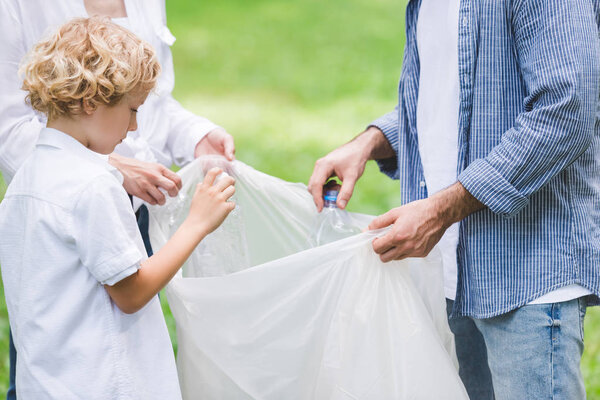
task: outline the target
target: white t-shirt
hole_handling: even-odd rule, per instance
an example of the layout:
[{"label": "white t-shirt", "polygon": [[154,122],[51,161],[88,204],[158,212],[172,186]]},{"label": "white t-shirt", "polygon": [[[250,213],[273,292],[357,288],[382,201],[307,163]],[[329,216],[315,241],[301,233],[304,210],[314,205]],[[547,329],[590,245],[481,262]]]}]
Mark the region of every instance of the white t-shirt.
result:
[{"label": "white t-shirt", "polygon": [[[459,0],[422,0],[417,25],[417,42],[420,65],[420,74],[417,110],[417,127],[419,148],[428,192],[431,195],[457,182],[458,138],[459,88],[458,73],[458,18]],[[444,269],[445,294],[447,298],[454,299],[457,285],[457,269],[456,250],[458,242],[458,222],[449,228],[441,239],[438,245],[443,257]]]},{"label": "white t-shirt", "polygon": [[[115,153],[149,162],[158,162],[168,167],[174,163],[183,165],[193,160],[195,147],[205,134],[217,127],[214,123],[183,108],[171,95],[174,85],[174,70],[170,47],[176,39],[166,27],[165,0],[124,0],[127,14],[126,27],[153,46],[162,68],[155,90],[149,95],[137,116],[138,130],[129,133],[127,138],[115,149]],[[25,93],[20,89],[22,82],[18,75],[19,64],[29,49],[47,35],[69,20],[75,17],[88,17],[83,0],[1,0],[0,6],[0,88],[0,170],[8,183],[26,157],[34,148],[39,134],[46,122],[44,116],[35,113],[24,101]]]},{"label": "white t-shirt", "polygon": [[0,206],[0,261],[10,321],[18,356],[16,375],[18,397],[26,399],[181,399],[173,352],[160,304],[156,297],[140,311],[130,315],[122,313],[111,300],[103,285],[111,285],[136,272],[146,255],[129,199],[122,185],[122,176],[103,159],[66,134],[53,129],[43,129],[35,149],[16,174]]},{"label": "white t-shirt", "polygon": [[[422,0],[417,23],[417,43],[420,65],[419,90],[417,108],[417,127],[419,148],[428,194],[431,195],[454,184],[457,180],[459,96],[458,51],[458,25],[460,0]],[[451,226],[442,237],[438,245],[443,257],[444,269],[444,289],[446,297],[453,300],[455,296],[457,283],[457,265],[456,254],[458,242],[458,223]],[[566,301],[592,293],[579,285],[569,285],[544,295],[529,304],[536,304]]]}]

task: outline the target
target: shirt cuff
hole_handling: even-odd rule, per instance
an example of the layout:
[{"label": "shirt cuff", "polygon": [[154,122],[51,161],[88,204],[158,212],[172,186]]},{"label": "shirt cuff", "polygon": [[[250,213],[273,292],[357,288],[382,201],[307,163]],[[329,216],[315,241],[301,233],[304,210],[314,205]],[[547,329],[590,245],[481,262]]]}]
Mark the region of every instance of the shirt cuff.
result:
[{"label": "shirt cuff", "polygon": [[514,216],[529,204],[529,199],[523,195],[508,181],[485,159],[478,159],[473,162],[459,175],[458,180],[465,188],[469,193],[486,206],[494,213],[507,218]]},{"label": "shirt cuff", "polygon": [[137,264],[132,266],[108,279],[101,283],[104,285],[112,286],[124,279],[132,275],[137,272],[140,268],[140,264],[139,263]]},{"label": "shirt cuff", "polygon": [[395,156],[385,159],[375,160],[377,163],[381,172],[393,179],[397,180],[399,179],[398,156],[397,158],[398,150],[398,128],[397,121],[395,122],[384,116],[372,122],[367,128],[371,127],[375,127],[381,130],[395,152]]},{"label": "shirt cuff", "polygon": [[188,150],[186,150],[186,158],[189,157],[188,162],[194,161],[194,157],[195,149],[198,143],[211,131],[220,127],[217,125],[207,121],[194,123],[189,126],[186,138],[184,141],[184,148]]},{"label": "shirt cuff", "polygon": [[[92,269],[96,272],[93,274],[100,283],[106,285],[112,285],[122,279],[136,272],[142,259],[142,255],[139,250],[133,248],[128,251],[102,262]],[[135,271],[131,269],[135,267]]]}]

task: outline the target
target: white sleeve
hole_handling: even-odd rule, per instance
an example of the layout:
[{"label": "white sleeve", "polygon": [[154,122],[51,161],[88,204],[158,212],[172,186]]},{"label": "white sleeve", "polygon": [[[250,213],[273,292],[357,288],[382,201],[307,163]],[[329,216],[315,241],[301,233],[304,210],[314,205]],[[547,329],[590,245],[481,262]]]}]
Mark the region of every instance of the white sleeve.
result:
[{"label": "white sleeve", "polygon": [[27,51],[24,38],[22,21],[18,9],[13,0],[2,0],[0,4],[0,117],[0,170],[6,179],[10,180],[27,156],[33,151],[41,129],[46,125],[42,117],[38,117],[34,111],[25,102],[25,92],[20,89],[22,82],[18,75],[19,64]]},{"label": "white sleeve", "polygon": [[82,263],[96,279],[103,284],[112,285],[137,271],[144,256],[140,249],[141,238],[130,201],[125,191],[116,178],[107,173],[96,178],[81,192],[73,213],[73,224],[77,249]]},{"label": "white sleeve", "polygon": [[218,126],[206,118],[198,116],[187,110],[178,102],[170,96],[167,102],[167,115],[170,121],[167,143],[169,149],[173,160],[176,165],[181,166],[186,164],[194,160],[194,151],[196,146],[205,135],[212,130],[218,127]]}]

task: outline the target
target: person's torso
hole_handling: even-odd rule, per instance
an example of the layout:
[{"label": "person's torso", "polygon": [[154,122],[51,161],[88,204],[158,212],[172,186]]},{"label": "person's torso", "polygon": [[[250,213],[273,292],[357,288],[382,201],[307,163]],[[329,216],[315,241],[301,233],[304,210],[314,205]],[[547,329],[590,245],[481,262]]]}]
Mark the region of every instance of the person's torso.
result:
[{"label": "person's torso", "polygon": [[[404,62],[399,91],[399,127],[401,134],[398,150],[399,170],[411,172],[401,173],[403,203],[427,197],[455,178],[473,161],[483,158],[501,142],[503,134],[514,126],[517,116],[524,111],[527,88],[524,84],[512,26],[512,1],[477,2],[461,1],[457,17],[457,67],[458,98],[453,96],[452,108],[458,107],[455,131],[445,130],[439,123],[455,124],[440,111],[428,121],[429,126],[442,130],[439,146],[454,134],[457,151],[455,172],[441,171],[438,182],[430,176],[436,163],[422,157],[422,150],[428,146],[436,154],[436,146],[419,120],[422,91],[420,85],[427,77],[437,79],[423,64],[431,54],[420,57],[419,28],[424,32],[420,19],[420,7],[427,7],[427,1],[412,0],[407,7],[407,34]],[[600,157],[600,100],[595,136],[586,151],[572,164],[529,197],[530,206],[509,220],[485,210],[470,216],[461,223],[458,253],[465,256],[457,262],[468,268],[463,273],[463,282],[488,281],[488,289],[478,288],[483,291],[496,286],[504,292],[492,297],[478,298],[483,304],[469,304],[467,313],[488,314],[533,293],[552,282],[582,279],[589,285],[594,274],[589,258],[598,253],[600,230],[599,185]],[[541,284],[542,271],[556,270],[547,283]],[[433,112],[435,104],[449,99],[441,93],[427,112]],[[599,1],[594,0],[596,19],[600,25]],[[521,287],[510,288],[518,275]],[[441,77],[448,77],[447,71],[437,70]],[[433,98],[435,89],[430,87],[429,98]],[[440,88],[448,86],[448,82],[438,82]],[[509,284],[501,276],[511,276]],[[449,38],[440,38],[440,44]],[[441,59],[437,52],[433,58]],[[429,11],[439,14],[442,10]],[[464,291],[475,290],[473,286]]]},{"label": "person's torso", "polygon": [[[138,312],[130,315],[122,313],[111,300],[103,285],[94,278],[83,264],[77,249],[77,232],[74,228],[74,210],[81,193],[92,181],[109,176],[118,190],[123,190],[114,170],[98,155],[98,162],[87,160],[62,149],[38,145],[16,174],[0,207],[0,259],[9,315],[19,359],[17,371],[19,397],[28,398],[79,398],[100,399],[135,398],[180,398],[172,350],[159,302],[156,298]],[[141,253],[145,250],[140,238],[135,238]],[[124,193],[124,207],[131,207]]]}]

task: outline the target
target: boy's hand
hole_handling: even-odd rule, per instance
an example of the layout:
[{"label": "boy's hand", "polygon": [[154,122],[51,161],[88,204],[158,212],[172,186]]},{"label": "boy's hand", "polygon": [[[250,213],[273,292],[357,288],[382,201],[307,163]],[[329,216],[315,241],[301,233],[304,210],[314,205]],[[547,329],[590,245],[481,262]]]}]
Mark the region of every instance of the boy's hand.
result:
[{"label": "boy's hand", "polygon": [[172,278],[204,237],[218,227],[235,206],[233,202],[226,201],[235,193],[234,180],[231,176],[224,177],[215,183],[217,176],[223,172],[218,168],[212,168],[205,176],[204,181],[197,185],[188,216],[166,244],[151,257],[142,262],[142,267],[135,273],[112,286],[105,285],[105,289],[118,307],[125,313],[132,313],[136,312],[146,305]]},{"label": "boy's hand", "polygon": [[223,222],[226,217],[235,207],[235,203],[227,200],[235,193],[234,180],[231,176],[225,176],[215,183],[217,176],[221,174],[222,170],[218,168],[212,168],[206,175],[203,182],[198,184],[195,191],[189,214],[185,222],[195,231],[202,235],[206,235],[212,232]]}]

